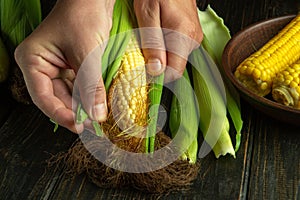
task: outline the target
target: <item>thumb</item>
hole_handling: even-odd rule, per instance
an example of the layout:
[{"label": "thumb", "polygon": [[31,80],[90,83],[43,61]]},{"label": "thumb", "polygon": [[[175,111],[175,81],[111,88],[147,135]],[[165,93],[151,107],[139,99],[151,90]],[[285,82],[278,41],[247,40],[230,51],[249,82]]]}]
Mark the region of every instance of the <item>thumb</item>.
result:
[{"label": "thumb", "polygon": [[145,59],[146,63],[146,67],[148,74],[153,75],[151,76],[156,76],[164,72],[166,65],[166,55],[164,41],[163,34],[161,28],[157,27],[148,27],[146,28],[139,28],[139,30],[141,38],[141,45]]},{"label": "thumb", "polygon": [[81,65],[77,73],[76,79],[74,85],[77,90],[78,90],[81,102],[85,110],[88,114],[91,119],[100,122],[106,121],[108,110],[107,112],[106,93],[104,83],[102,77],[101,60],[101,56],[104,51],[102,45],[98,45],[93,51],[92,50],[84,60]]},{"label": "thumb", "polygon": [[139,31],[141,39],[141,45],[145,59],[146,63],[146,67],[148,74],[155,76],[161,74],[165,70],[166,62],[166,54],[165,49],[164,38],[163,33],[160,26],[161,22],[160,21],[160,16],[159,1],[134,1],[134,6],[137,19],[139,27]]}]

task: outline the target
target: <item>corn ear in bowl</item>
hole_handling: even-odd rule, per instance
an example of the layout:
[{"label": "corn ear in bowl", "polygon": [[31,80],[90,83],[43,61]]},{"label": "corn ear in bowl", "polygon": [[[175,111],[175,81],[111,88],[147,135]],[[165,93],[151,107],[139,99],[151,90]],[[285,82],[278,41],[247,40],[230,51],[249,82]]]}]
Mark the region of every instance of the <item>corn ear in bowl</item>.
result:
[{"label": "corn ear in bowl", "polygon": [[[222,64],[225,71],[226,77],[238,90],[245,101],[246,101],[256,109],[278,120],[292,124],[299,125],[300,119],[300,110],[289,106],[284,105],[273,100],[272,93],[273,81],[278,73],[283,71],[290,65],[298,60],[300,55],[293,51],[300,51],[294,48],[293,49],[293,44],[286,41],[280,45],[287,45],[290,50],[286,51],[281,46],[280,53],[270,45],[277,39],[282,41],[287,39],[282,39],[283,35],[290,31],[289,30],[288,25],[298,20],[295,15],[287,15],[258,22],[247,27],[236,34],[235,34],[227,44],[222,55]],[[262,67],[258,65],[257,69],[253,68],[253,64],[261,63],[257,54],[262,54],[263,51],[275,52],[280,60],[273,61],[272,70],[260,69]],[[259,70],[260,74],[264,73],[266,77],[265,81],[261,80],[256,72],[254,72]],[[281,63],[285,63],[285,65],[274,67],[275,63]],[[284,37],[290,37],[296,33],[290,35]],[[263,66],[271,63],[266,62]],[[299,48],[298,42],[296,46]],[[290,58],[288,54],[292,55]],[[292,36],[293,39],[296,36]],[[289,58],[291,61],[285,58]]]},{"label": "corn ear in bowl", "polygon": [[299,43],[300,37],[300,15],[298,15],[282,29],[279,32],[257,51],[256,51],[243,61],[237,68],[234,74],[237,79],[249,89],[253,92],[260,96],[265,96],[270,93],[274,77],[288,66],[292,64],[297,61],[300,57],[300,47]]},{"label": "corn ear in bowl", "polygon": [[276,76],[273,82],[272,95],[273,99],[278,102],[279,102],[284,105],[294,107],[292,108],[300,109],[300,61],[298,61],[289,66],[283,71]]}]

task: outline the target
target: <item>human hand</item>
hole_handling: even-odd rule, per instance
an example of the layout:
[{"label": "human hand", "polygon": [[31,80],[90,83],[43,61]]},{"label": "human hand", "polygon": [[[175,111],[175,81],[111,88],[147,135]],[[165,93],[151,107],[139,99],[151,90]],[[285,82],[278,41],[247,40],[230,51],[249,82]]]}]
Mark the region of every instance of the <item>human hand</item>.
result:
[{"label": "human hand", "polygon": [[101,69],[101,59],[95,59],[87,62],[84,70],[80,70],[80,76],[78,73],[81,65],[86,57],[92,52],[97,58],[101,58],[104,48],[95,48],[108,39],[110,30],[112,25],[112,16],[114,1],[108,0],[92,0],[88,1],[82,0],[58,0],[52,11],[49,14],[31,35],[26,38],[17,48],[15,52],[15,59],[22,71],[26,85],[33,101],[48,117],[52,119],[60,125],[65,127],[74,132],[79,133],[83,131],[84,125],[75,123],[75,114],[72,108],[72,95],[69,87],[76,74],[78,81],[78,88],[83,106],[92,120],[105,121],[107,113],[105,88],[103,83]]},{"label": "human hand", "polygon": [[[152,75],[158,75],[165,71],[165,81],[168,82],[178,78],[183,74],[187,62],[187,58],[193,49],[199,46],[201,41],[202,41],[203,35],[198,16],[197,9],[197,5],[195,0],[189,0],[185,1],[179,0],[134,0],[134,7],[140,30],[141,40],[143,51],[147,65],[147,72]],[[154,27],[150,29],[144,27]]]}]

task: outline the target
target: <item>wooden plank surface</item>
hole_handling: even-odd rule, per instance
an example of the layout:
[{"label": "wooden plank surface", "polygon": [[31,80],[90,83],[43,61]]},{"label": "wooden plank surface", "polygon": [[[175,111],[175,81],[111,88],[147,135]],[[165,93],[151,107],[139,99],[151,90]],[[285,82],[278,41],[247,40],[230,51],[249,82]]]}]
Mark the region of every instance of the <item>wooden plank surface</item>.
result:
[{"label": "wooden plank surface", "polygon": [[269,119],[265,116],[261,114],[256,113],[252,116],[255,119],[253,123],[255,128],[251,130],[251,134],[255,134],[253,148],[250,182],[249,185],[249,199],[299,199],[300,191],[300,164],[299,159],[300,147],[299,140],[300,134],[299,127],[291,126],[288,124],[283,124],[275,120]]},{"label": "wooden plank surface", "polygon": [[71,145],[74,135],[66,131],[53,133],[53,125],[38,109],[33,106],[16,105],[15,109],[11,113],[7,120],[0,129],[0,180],[0,199],[22,199],[26,198],[34,187],[37,181],[45,171],[46,161],[53,154],[55,154],[62,150],[64,150]]},{"label": "wooden plank surface", "polygon": [[[159,196],[147,194],[132,190],[102,189],[91,183],[85,175],[71,176],[65,172],[64,165],[52,168],[47,168],[46,161],[54,154],[68,149],[77,137],[65,129],[60,128],[57,133],[52,133],[53,125],[35,106],[27,106],[16,104],[11,98],[0,100],[0,199],[123,199],[237,199],[300,199],[299,192],[300,183],[299,142],[299,127],[284,124],[260,113],[242,100],[242,107],[244,122],[241,148],[237,154],[237,158],[226,157],[216,160],[212,153],[202,159],[198,177],[191,191],[187,193],[177,193]],[[269,18],[289,14],[296,14],[299,4],[296,0],[219,0],[203,1],[198,0],[198,5],[203,8],[209,3],[223,19],[233,34],[252,23]],[[49,12],[55,1],[42,0],[43,10]]]},{"label": "wooden plank surface", "polygon": [[0,128],[5,121],[9,115],[11,111],[13,108],[13,101],[8,89],[7,88],[6,84],[0,84],[1,97],[0,100]]},{"label": "wooden plank surface", "polygon": [[[300,121],[299,127],[277,121],[268,116],[262,114],[254,109],[250,116],[249,133],[253,139],[253,146],[248,149],[251,154],[251,159],[249,163],[250,170],[244,173],[249,173],[249,183],[246,190],[242,195],[248,199],[300,199],[300,164],[299,159],[300,147],[299,143],[300,133]],[[215,4],[215,8],[224,19],[230,30],[234,33],[247,26],[255,22],[274,17],[291,14],[296,14],[299,9],[300,2],[295,0],[279,1],[274,0],[268,1],[260,1],[235,1],[226,1],[223,6],[219,3]],[[249,107],[248,103],[244,103],[243,107]]]}]

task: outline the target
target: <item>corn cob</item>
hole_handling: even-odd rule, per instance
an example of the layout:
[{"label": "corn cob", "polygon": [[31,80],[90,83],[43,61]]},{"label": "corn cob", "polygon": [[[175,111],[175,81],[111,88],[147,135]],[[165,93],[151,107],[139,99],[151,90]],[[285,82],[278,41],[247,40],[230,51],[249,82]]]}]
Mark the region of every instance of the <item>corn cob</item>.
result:
[{"label": "corn cob", "polygon": [[[112,121],[121,131],[119,135],[130,137],[134,140],[133,136],[140,136],[139,142],[144,141],[146,153],[153,153],[155,148],[155,135],[157,130],[158,108],[155,106],[160,104],[164,76],[152,77],[151,83],[147,81],[144,57],[141,50],[136,37],[134,33],[131,33],[131,36],[125,50],[121,60],[120,67],[118,68],[116,73],[109,88],[108,99],[108,107],[112,115],[113,121]],[[155,105],[152,109],[148,107]],[[145,135],[147,139],[143,139]]]},{"label": "corn cob", "polygon": [[109,90],[108,105],[112,112],[114,119],[120,128],[123,130],[129,131],[137,128],[138,127],[144,127],[147,123],[148,99],[146,74],[144,57],[143,56],[138,43],[133,33],[124,54],[122,58],[121,65],[115,77]]},{"label": "corn cob", "polygon": [[300,109],[300,60],[290,66],[276,76],[273,83],[272,94],[273,99],[278,102],[285,105]]},{"label": "corn cob", "polygon": [[244,60],[237,68],[234,74],[237,79],[249,89],[255,93],[260,96],[264,96],[270,93],[272,85],[272,81],[278,72],[282,71],[289,65],[297,61],[300,57],[300,13],[289,23],[275,36],[269,41],[261,48],[257,51]]}]

